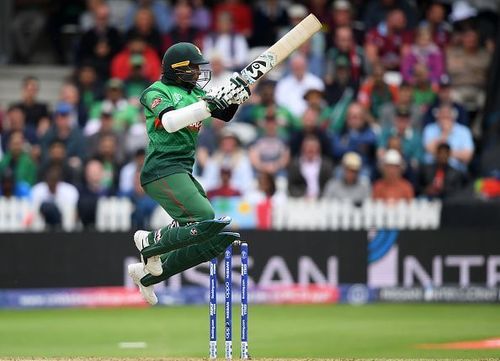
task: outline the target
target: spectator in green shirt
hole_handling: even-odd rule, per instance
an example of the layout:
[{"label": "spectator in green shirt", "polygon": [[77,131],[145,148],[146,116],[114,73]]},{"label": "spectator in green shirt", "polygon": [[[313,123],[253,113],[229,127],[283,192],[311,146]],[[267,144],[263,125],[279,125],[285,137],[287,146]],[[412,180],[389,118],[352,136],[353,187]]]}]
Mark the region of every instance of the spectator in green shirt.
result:
[{"label": "spectator in green shirt", "polygon": [[0,162],[0,174],[2,174],[9,169],[13,172],[15,178],[16,186],[23,183],[26,185],[32,186],[36,180],[36,176],[37,168],[28,152],[24,149],[25,141],[23,133],[21,131],[17,131],[12,133],[9,140],[8,150]]}]

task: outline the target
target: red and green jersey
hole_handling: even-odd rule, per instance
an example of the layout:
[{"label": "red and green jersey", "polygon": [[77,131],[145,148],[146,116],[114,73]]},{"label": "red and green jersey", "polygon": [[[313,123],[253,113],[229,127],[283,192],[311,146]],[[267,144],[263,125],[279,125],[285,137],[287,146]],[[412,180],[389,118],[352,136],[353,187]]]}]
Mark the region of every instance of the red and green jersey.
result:
[{"label": "red and green jersey", "polygon": [[141,181],[142,185],[175,173],[191,173],[195,158],[195,152],[198,134],[202,122],[197,123],[173,133],[168,133],[163,127],[160,118],[162,112],[183,108],[200,100],[206,93],[200,88],[196,87],[190,91],[184,88],[157,81],[143,91],[140,100],[141,104],[145,107],[146,125],[149,140],[144,163],[141,173]]}]

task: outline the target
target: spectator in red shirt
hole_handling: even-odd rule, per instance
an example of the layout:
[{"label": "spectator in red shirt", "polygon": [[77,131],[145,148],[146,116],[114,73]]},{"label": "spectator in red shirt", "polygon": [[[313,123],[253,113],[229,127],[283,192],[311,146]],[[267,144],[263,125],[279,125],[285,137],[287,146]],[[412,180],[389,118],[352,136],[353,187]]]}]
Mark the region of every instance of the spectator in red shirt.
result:
[{"label": "spectator in red shirt", "polygon": [[253,30],[253,22],[252,11],[249,5],[246,4],[239,0],[225,0],[215,6],[213,14],[214,14],[214,19],[218,19],[220,14],[224,12],[230,13],[232,18],[234,22],[234,31],[239,33],[243,35],[248,38],[252,34]]},{"label": "spectator in red shirt", "polygon": [[111,64],[111,77],[126,80],[131,75],[133,68],[131,57],[137,54],[142,55],[144,59],[143,70],[143,74],[149,81],[153,82],[159,79],[160,75],[161,63],[156,51],[145,43],[141,37],[134,37],[127,42],[127,47],[115,56]]},{"label": "spectator in red shirt", "polygon": [[411,183],[406,180],[402,177],[403,167],[403,159],[400,153],[394,149],[390,149],[385,154],[383,160],[383,177],[374,183],[372,195],[373,199],[387,201],[391,202],[403,200],[407,200],[408,201],[414,198],[414,191]]},{"label": "spectator in red shirt", "polygon": [[240,191],[232,187],[230,183],[231,179],[231,168],[221,168],[220,173],[221,185],[218,187],[210,191],[208,191],[207,196],[210,199],[217,197],[228,197],[241,196]]},{"label": "spectator in red shirt", "polygon": [[365,53],[370,63],[373,64],[380,61],[387,70],[399,71],[401,63],[401,57],[408,51],[408,47],[413,43],[413,36],[411,31],[406,30],[407,21],[404,12],[399,9],[393,9],[387,14],[386,21],[381,23],[375,28],[372,29],[367,33],[365,41]]}]

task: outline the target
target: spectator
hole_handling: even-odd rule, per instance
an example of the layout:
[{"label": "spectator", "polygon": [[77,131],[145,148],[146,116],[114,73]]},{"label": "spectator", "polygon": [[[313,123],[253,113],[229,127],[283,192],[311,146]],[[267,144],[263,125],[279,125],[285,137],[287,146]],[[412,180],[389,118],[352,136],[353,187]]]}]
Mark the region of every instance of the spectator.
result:
[{"label": "spectator", "polygon": [[365,43],[365,53],[368,60],[372,65],[381,62],[386,70],[399,72],[401,65],[401,56],[407,52],[409,47],[413,41],[413,37],[411,31],[405,30],[407,23],[404,12],[399,9],[392,9],[387,14],[386,21],[380,24],[375,28],[372,29],[367,33]]},{"label": "spectator", "polygon": [[437,110],[437,122],[429,124],[424,128],[423,135],[423,141],[426,151],[425,159],[427,163],[434,163],[438,145],[442,143],[448,143],[451,149],[450,165],[459,171],[466,172],[468,165],[472,158],[474,151],[474,145],[471,132],[468,128],[456,122],[457,114],[450,105],[444,104]]},{"label": "spectator", "polygon": [[323,198],[331,199],[348,200],[354,203],[359,204],[371,197],[371,187],[369,178],[359,174],[362,164],[361,158],[357,153],[349,152],[342,157],[342,170],[340,178],[333,178],[328,181],[325,187]]},{"label": "spectator", "polygon": [[206,32],[210,29],[212,21],[211,17],[212,17],[211,11],[205,4],[205,0],[191,0],[191,4],[193,7],[193,11],[192,20],[194,26],[202,32]]},{"label": "spectator", "polygon": [[402,154],[407,164],[416,172],[417,168],[423,157],[422,139],[418,131],[411,126],[411,114],[408,108],[400,107],[396,109],[396,115],[392,125],[384,127],[378,140],[378,158],[383,159],[386,152],[389,147],[389,141],[391,137],[398,137]]},{"label": "spectator", "polygon": [[388,84],[384,79],[385,69],[381,63],[373,64],[373,70],[372,75],[365,80],[360,89],[358,95],[358,101],[376,118],[380,118],[380,110],[383,105],[387,103],[396,102],[398,99],[398,90],[396,86],[392,84]]},{"label": "spectator", "polygon": [[451,84],[449,76],[443,75],[440,80],[439,88],[436,99],[434,101],[429,107],[425,113],[422,122],[422,128],[429,124],[436,122],[436,117],[438,110],[442,104],[447,104],[451,106],[455,111],[457,115],[457,123],[467,126],[469,125],[469,119],[468,114],[465,108],[460,104],[454,101],[453,100],[451,95],[452,93]]},{"label": "spectator", "polygon": [[220,54],[225,67],[225,68],[238,71],[246,65],[248,61],[248,45],[244,36],[238,33],[235,33],[233,27],[233,20],[229,13],[220,13],[216,19],[216,30],[205,37],[203,43],[203,51],[209,54],[214,51]]},{"label": "spectator", "polygon": [[234,31],[241,34],[247,38],[250,37],[254,30],[253,23],[253,18],[251,8],[250,6],[239,0],[223,0],[216,5],[213,11],[214,19],[218,19],[219,15],[222,13],[226,13],[230,14],[233,20],[234,24]]},{"label": "spectator", "polygon": [[335,0],[331,7],[330,16],[327,23],[329,32],[334,32],[334,29],[345,27],[352,29],[353,37],[355,44],[362,45],[364,40],[364,24],[353,20],[354,10],[351,4],[348,0]]},{"label": "spectator", "polygon": [[336,60],[336,67],[335,76],[332,83],[326,85],[325,92],[326,102],[331,105],[325,109],[321,115],[321,122],[325,128],[335,133],[341,132],[345,125],[346,112],[348,107],[356,97],[359,87],[359,82],[352,80],[348,59],[344,57],[338,57]]},{"label": "spectator", "polygon": [[124,96],[124,84],[120,79],[112,78],[106,83],[106,95],[104,100],[99,102],[94,103],[90,111],[90,118],[84,130],[86,135],[92,135],[99,129],[100,125],[99,120],[103,112],[111,112],[113,119],[113,128],[118,131],[124,131],[134,124],[138,122],[139,116],[139,112],[137,108],[131,104]]},{"label": "spectator", "polygon": [[36,77],[28,76],[23,79],[22,88],[22,100],[14,105],[22,109],[25,115],[26,126],[34,127],[36,130],[37,136],[40,137],[45,133],[50,125],[50,122],[48,108],[46,103],[38,102],[37,98],[39,91],[39,81]]},{"label": "spectator", "polygon": [[447,67],[451,79],[452,91],[452,95],[455,100],[464,105],[469,112],[476,112],[484,106],[485,98],[485,88],[487,81],[487,73],[491,60],[491,53],[486,49],[480,46],[478,30],[471,28],[464,31],[461,35],[461,43],[457,46],[453,46],[449,48],[446,55]]},{"label": "spectator", "polygon": [[80,94],[80,103],[85,109],[88,113],[90,111],[92,104],[100,100],[104,97],[104,83],[99,79],[98,79],[96,71],[92,63],[88,62],[84,62],[76,71],[75,82],[79,90]]},{"label": "spectator", "polygon": [[364,75],[366,66],[364,52],[363,48],[356,44],[353,37],[353,31],[349,26],[335,28],[335,35],[334,46],[327,51],[326,58],[326,68],[325,83],[328,85],[332,84],[335,77],[338,58],[341,58],[347,61],[347,66],[350,72],[350,79],[355,82],[360,82],[360,80]]},{"label": "spectator", "polygon": [[118,185],[119,173],[121,162],[122,161],[119,157],[118,146],[116,138],[113,135],[109,134],[108,135],[104,135],[100,138],[96,155],[96,158],[101,161],[104,169],[104,175],[102,181],[103,186],[107,189],[115,191]]},{"label": "spectator", "polygon": [[77,170],[81,168],[82,162],[85,156],[84,142],[83,137],[79,128],[75,126],[72,126],[70,117],[72,108],[69,104],[64,103],[60,103],[56,109],[54,123],[40,141],[42,152],[42,161],[46,161],[48,157],[48,150],[50,145],[56,140],[63,142],[66,148],[68,163],[71,167]]},{"label": "spectator", "polygon": [[99,197],[107,196],[111,195],[111,188],[105,184],[104,179],[105,174],[103,165],[99,159],[90,159],[86,164],[84,174],[85,176],[83,185],[80,190],[77,208],[79,217],[85,229],[92,229],[95,227],[97,207]]},{"label": "spectator", "polygon": [[402,176],[403,169],[404,165],[402,157],[398,151],[391,149],[384,154],[382,166],[382,178],[374,183],[372,197],[376,200],[381,200],[389,202],[392,202],[404,200],[409,201],[414,198],[414,191],[412,185],[406,180]]},{"label": "spectator", "polygon": [[[275,43],[278,39],[280,30],[288,25],[289,21],[286,5],[279,1],[259,1],[254,5],[253,12],[253,19],[254,29],[251,35],[250,41],[249,41],[252,47],[261,46],[269,47]],[[297,6],[297,5],[294,4],[290,7]]]},{"label": "spectator", "polygon": [[3,198],[13,198],[11,197],[21,198],[28,197],[30,192],[29,187],[17,187],[15,179],[15,176],[13,172],[10,168],[8,168],[1,172],[0,173],[0,196]]},{"label": "spectator", "polygon": [[136,102],[138,105],[140,96],[145,89],[152,83],[144,74],[144,57],[140,54],[135,54],[130,57],[130,64],[132,68],[129,76],[125,79],[124,86],[125,94],[131,103]]},{"label": "spectator", "polygon": [[40,182],[44,180],[46,174],[51,167],[57,166],[61,171],[61,176],[63,181],[77,186],[80,182],[81,174],[80,169],[76,169],[71,167],[68,163],[67,158],[67,153],[65,145],[62,141],[55,139],[49,146],[48,150],[48,154],[45,160],[41,164],[38,173],[37,178]]},{"label": "spectator", "polygon": [[255,171],[268,173],[274,175],[283,175],[289,161],[290,153],[286,144],[278,135],[278,122],[274,115],[268,115],[264,121],[264,134],[258,138],[254,144],[249,148],[249,158]]},{"label": "spectator", "polygon": [[209,88],[213,88],[225,86],[231,77],[232,73],[226,69],[223,59],[222,54],[215,50],[210,53],[209,58],[211,70],[211,78],[208,84]]},{"label": "spectator", "polygon": [[370,174],[373,170],[375,165],[374,156],[375,156],[376,136],[374,132],[367,121],[366,111],[360,103],[353,102],[348,108],[347,113],[346,126],[342,132],[334,135],[332,143],[334,158],[340,160],[348,152],[355,152],[361,155],[363,167],[362,172]]},{"label": "spectator", "polygon": [[66,82],[61,86],[59,98],[61,102],[71,105],[72,109],[72,115],[71,113],[72,120],[72,124],[81,128],[85,127],[88,117],[88,111],[80,100],[80,93],[78,87],[74,84],[70,82]]},{"label": "spectator", "polygon": [[382,128],[387,127],[391,127],[395,121],[397,110],[403,108],[409,111],[411,125],[415,128],[420,130],[422,126],[421,121],[422,116],[426,109],[422,109],[422,107],[415,104],[413,97],[413,87],[409,83],[403,82],[400,86],[398,92],[398,98],[396,103],[389,102],[382,105],[379,110],[379,123]]},{"label": "spectator", "polygon": [[461,187],[463,183],[463,174],[450,166],[449,163],[451,152],[450,146],[446,143],[441,143],[437,146],[436,155],[436,163],[425,165],[421,171],[420,186],[424,195],[431,198],[448,198],[457,192]]},{"label": "spectator", "polygon": [[323,193],[324,187],[332,175],[333,171],[333,163],[327,158],[322,156],[321,144],[318,139],[312,135],[308,135],[302,143],[300,155],[291,160],[288,170],[288,192],[291,197],[306,197],[312,199],[318,199]]},{"label": "spectator", "polygon": [[169,3],[162,0],[139,0],[130,4],[128,11],[126,15],[125,23],[125,27],[128,31],[134,24],[136,18],[137,12],[141,9],[145,8],[149,10],[153,14],[156,28],[157,27],[161,34],[165,34],[170,31],[173,26],[173,20],[172,11],[169,5]]},{"label": "spectator", "polygon": [[210,200],[215,197],[234,197],[241,196],[241,192],[237,189],[232,186],[231,185],[232,172],[230,168],[220,168],[220,184],[218,187],[207,192],[207,196]]},{"label": "spectator", "polygon": [[414,77],[415,81],[413,89],[413,99],[414,103],[418,106],[424,111],[435,101],[437,95],[435,89],[429,80],[429,71],[425,64],[416,64],[414,70]]},{"label": "spectator", "polygon": [[109,24],[109,17],[110,13],[109,8],[104,2],[96,7],[94,14],[95,21],[94,26],[83,34],[80,40],[76,55],[76,61],[77,65],[81,65],[83,61],[93,61],[98,75],[101,80],[109,78],[109,70],[111,61],[121,48],[122,44],[121,36],[118,30]]},{"label": "spectator", "polygon": [[34,184],[36,180],[36,172],[37,170],[36,165],[31,158],[28,152],[24,150],[25,141],[23,133],[19,131],[14,131],[9,138],[8,149],[4,155],[0,162],[0,174],[7,172],[8,168],[12,171],[15,181],[15,188],[21,187],[28,188]]},{"label": "spectator", "polygon": [[421,26],[426,26],[430,28],[432,38],[434,43],[444,52],[449,43],[451,38],[451,27],[446,21],[446,13],[445,4],[438,2],[432,2],[427,9],[425,19],[421,22]]},{"label": "spectator", "polygon": [[367,29],[370,29],[380,25],[389,15],[395,8],[402,13],[408,21],[408,28],[414,28],[417,20],[416,15],[418,13],[410,1],[406,0],[370,0],[365,8],[363,21]]},{"label": "spectator", "polygon": [[134,23],[133,27],[128,30],[126,34],[126,39],[128,40],[137,38],[141,38],[148,46],[152,48],[157,52],[158,56],[162,56],[162,39],[159,31],[157,27],[156,27],[154,15],[152,11],[149,7],[140,7],[135,14]]},{"label": "spectator", "polygon": [[26,142],[30,144],[32,159],[37,160],[40,156],[40,152],[39,141],[34,127],[25,124],[25,115],[21,107],[13,105],[7,111],[1,134],[1,140],[2,148],[1,150],[5,152],[11,135],[15,132],[21,132],[23,135]]},{"label": "spectator", "polygon": [[251,123],[263,130],[263,124],[259,123],[269,115],[274,115],[274,116],[278,123],[278,134],[284,139],[288,139],[292,131],[301,127],[302,126],[299,119],[294,116],[287,108],[276,103],[275,94],[276,83],[268,80],[264,80],[258,84],[257,93],[260,97],[260,101],[252,106],[250,110],[250,117]]},{"label": "spectator", "polygon": [[434,43],[432,41],[432,36],[431,29],[424,26],[418,27],[415,43],[410,48],[409,52],[403,57],[401,69],[404,81],[414,84],[416,83],[416,69],[417,63],[429,70],[428,71],[428,79],[433,86],[437,86],[441,77],[444,72],[444,61],[443,54],[439,47]]},{"label": "spectator", "polygon": [[293,132],[289,142],[291,154],[294,157],[299,156],[305,139],[310,136],[317,138],[321,146],[322,156],[331,159],[333,158],[331,144],[332,141],[328,134],[319,125],[319,110],[314,108],[307,108],[301,119],[302,121],[302,128]]},{"label": "spectator", "polygon": [[123,160],[125,156],[124,146],[125,147],[124,135],[122,131],[114,129],[114,125],[113,112],[111,107],[106,106],[102,109],[99,127],[97,131],[91,135],[86,137],[86,154],[92,157],[96,157],[99,149],[99,145],[103,137],[110,136],[114,138],[117,145],[116,154],[117,152],[117,159]]},{"label": "spectator", "polygon": [[45,181],[35,184],[32,190],[32,198],[35,209],[38,209],[45,222],[48,229],[59,229],[62,225],[64,211],[67,209],[76,209],[79,194],[76,187],[61,180],[61,168],[54,166],[48,170],[45,176]]},{"label": "spectator", "polygon": [[253,173],[250,161],[245,151],[241,146],[241,142],[235,132],[225,128],[221,133],[221,136],[218,149],[214,153],[211,158],[207,161],[205,165],[202,179],[204,187],[208,192],[221,186],[220,171],[223,167],[231,169],[231,187],[242,193],[250,189],[253,181]]},{"label": "spectator", "polygon": [[123,80],[127,79],[131,74],[134,69],[134,64],[131,59],[136,55],[142,56],[144,60],[142,66],[142,75],[151,82],[159,80],[160,75],[161,63],[160,59],[154,49],[145,43],[144,40],[139,37],[133,37],[128,40],[126,47],[113,58],[111,64],[111,77]]},{"label": "spectator", "polygon": [[296,54],[290,59],[291,74],[281,79],[277,84],[275,91],[276,102],[280,105],[289,109],[295,117],[300,117],[306,109],[306,103],[303,97],[306,91],[311,88],[322,90],[324,90],[324,85],[321,79],[314,75],[306,71],[307,67],[306,60],[303,55]]},{"label": "spectator", "polygon": [[174,13],[174,26],[163,38],[163,51],[167,50],[172,45],[179,42],[189,42],[194,44],[201,48],[202,46],[202,33],[196,27],[192,25],[192,8],[181,1],[175,6]]},{"label": "spectator", "polygon": [[119,182],[119,191],[121,195],[131,196],[134,191],[134,186],[135,174],[140,171],[144,162],[145,154],[145,149],[143,148],[137,150],[132,160],[123,166],[120,171]]},{"label": "spectator", "polygon": [[327,104],[324,98],[324,92],[318,89],[313,88],[309,88],[305,93],[303,97],[306,102],[306,108],[313,108],[317,110],[321,113],[322,112],[326,109]]}]

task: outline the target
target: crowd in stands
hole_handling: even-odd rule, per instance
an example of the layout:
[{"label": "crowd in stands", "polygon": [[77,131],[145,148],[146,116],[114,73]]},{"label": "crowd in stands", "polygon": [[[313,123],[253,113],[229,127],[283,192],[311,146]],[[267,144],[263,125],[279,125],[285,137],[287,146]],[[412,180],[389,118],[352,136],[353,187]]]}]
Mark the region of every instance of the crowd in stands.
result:
[{"label": "crowd in stands", "polygon": [[[56,202],[74,203],[83,226],[93,226],[98,197],[116,195],[130,197],[135,206],[134,225],[143,226],[156,205],[142,190],[138,177],[148,141],[139,97],[143,89],[160,78],[162,54],[171,44],[182,41],[194,42],[211,61],[212,79],[207,88],[221,84],[311,12],[323,22],[323,29],[302,46],[280,67],[258,83],[249,101],[241,107],[230,124],[215,119],[204,123],[199,134],[195,173],[210,197],[246,196],[255,200],[279,199],[283,196],[350,200],[359,204],[368,198],[384,200],[410,200],[416,197],[449,199],[455,197],[498,196],[499,190],[483,191],[474,186],[478,179],[500,178],[500,155],[495,127],[485,121],[484,108],[488,75],[495,46],[497,13],[492,9],[481,9],[466,1],[444,2],[436,1],[386,0],[245,1],[229,0],[206,3],[202,0],[161,1],[157,0],[118,1],[89,0],[75,19],[80,32],[70,60],[75,72],[61,87],[58,103],[52,108],[38,100],[40,82],[34,75],[23,79],[19,101],[5,109],[1,117],[0,192],[2,196],[29,197],[39,206],[47,224],[60,225],[61,215]],[[56,58],[64,63],[60,41],[52,28]]]}]

